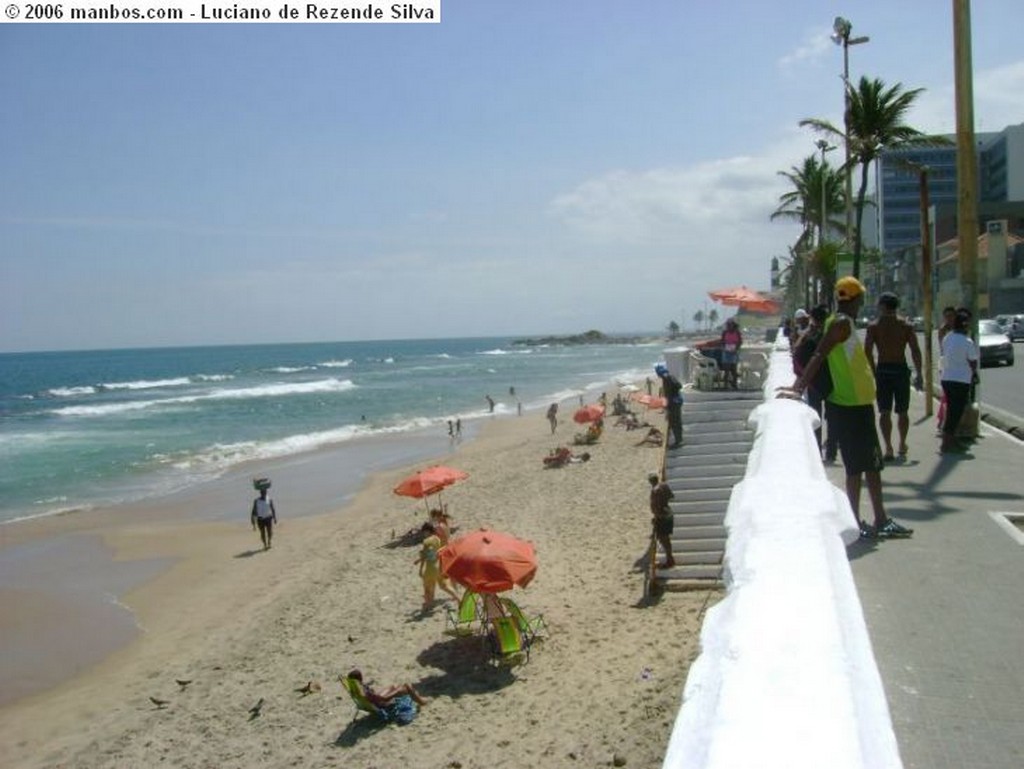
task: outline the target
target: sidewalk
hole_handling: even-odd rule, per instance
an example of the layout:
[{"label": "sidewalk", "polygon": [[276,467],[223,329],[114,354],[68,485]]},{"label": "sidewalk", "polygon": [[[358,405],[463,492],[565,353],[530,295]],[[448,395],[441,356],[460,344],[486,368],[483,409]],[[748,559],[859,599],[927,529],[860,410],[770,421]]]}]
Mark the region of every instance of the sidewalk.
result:
[{"label": "sidewalk", "polygon": [[[924,417],[924,399],[915,393],[911,401],[908,462],[888,465],[883,473],[884,498],[889,516],[916,530],[913,539],[854,544],[848,552],[905,769],[1017,769],[1024,766],[1024,543],[1024,532],[1018,527],[1016,538],[990,514],[1001,512],[1024,516],[1024,443],[985,424],[970,456],[939,456],[934,417]],[[842,465],[827,468],[829,479],[843,489]],[[865,489],[861,504],[862,516],[871,521],[871,508]]]}]

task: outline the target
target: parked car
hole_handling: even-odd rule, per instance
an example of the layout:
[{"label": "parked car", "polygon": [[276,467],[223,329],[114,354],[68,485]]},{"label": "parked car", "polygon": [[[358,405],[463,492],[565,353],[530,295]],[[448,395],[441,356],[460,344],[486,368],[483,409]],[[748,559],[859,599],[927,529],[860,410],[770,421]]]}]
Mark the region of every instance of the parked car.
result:
[{"label": "parked car", "polygon": [[980,349],[980,362],[982,366],[1004,364],[1010,366],[1014,365],[1014,350],[1010,338],[994,319],[981,319],[978,325],[978,341]]},{"label": "parked car", "polygon": [[1010,338],[1012,342],[1024,340],[1024,314],[1013,314],[1011,315],[1000,315],[996,316],[996,320],[1002,329]]}]

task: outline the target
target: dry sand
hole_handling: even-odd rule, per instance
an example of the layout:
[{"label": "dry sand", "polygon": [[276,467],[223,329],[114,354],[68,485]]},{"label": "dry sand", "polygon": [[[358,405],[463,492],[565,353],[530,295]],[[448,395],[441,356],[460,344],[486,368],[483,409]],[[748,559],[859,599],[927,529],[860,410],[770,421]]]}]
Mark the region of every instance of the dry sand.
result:
[{"label": "dry sand", "polygon": [[[423,617],[415,547],[388,547],[391,537],[425,521],[424,502],[395,496],[389,490],[414,467],[373,475],[351,505],[329,514],[289,521],[286,497],[278,498],[282,514],[273,549],[263,553],[246,523],[171,524],[157,519],[105,527],[105,538],[119,559],[175,557],[175,566],[121,598],[135,611],[143,631],[139,639],[60,687],[0,709],[0,765],[14,767],[465,767],[611,766],[616,753],[627,767],[660,767],[690,662],[696,655],[700,621],[715,593],[672,593],[650,608],[642,605],[642,575],[635,567],[649,540],[646,473],[660,469],[661,449],[636,447],[643,434],[609,424],[589,463],[544,470],[541,459],[551,447],[570,442],[577,425],[565,421],[553,437],[542,414],[488,421],[479,437],[443,459],[471,476],[443,493],[455,523],[463,532],[483,525],[533,541],[541,568],[531,586],[513,595],[529,613],[544,613],[549,635],[534,645],[528,663],[510,668],[490,666],[479,639],[446,636],[444,603]],[[353,720],[354,707],[336,677],[357,666],[378,686],[410,681],[431,701],[409,726],[378,726],[364,713]],[[323,687],[306,696],[296,690],[312,679]],[[249,709],[262,697],[260,716],[251,719]],[[169,701],[157,709],[149,697]]]}]

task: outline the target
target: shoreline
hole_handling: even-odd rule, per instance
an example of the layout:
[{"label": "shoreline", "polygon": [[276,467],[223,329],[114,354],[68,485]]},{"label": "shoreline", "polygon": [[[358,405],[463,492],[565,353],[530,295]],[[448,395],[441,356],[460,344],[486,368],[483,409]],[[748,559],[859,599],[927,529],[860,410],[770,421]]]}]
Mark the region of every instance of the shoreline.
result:
[{"label": "shoreline", "polygon": [[[475,765],[456,729],[441,728],[464,721],[523,741],[526,726],[540,766],[551,753],[594,755],[622,743],[646,754],[664,750],[688,664],[695,653],[704,593],[675,596],[650,610],[637,607],[643,578],[632,566],[648,541],[645,474],[660,461],[657,451],[635,447],[636,435],[609,425],[589,464],[545,471],[540,460],[554,445],[570,443],[577,426],[567,419],[552,437],[541,413],[484,420],[478,436],[455,447],[444,459],[470,472],[470,479],[444,492],[462,532],[484,524],[535,541],[541,565],[535,584],[515,596],[528,611],[543,612],[553,633],[535,649],[529,664],[510,673],[493,671],[464,656],[443,634],[443,610],[422,617],[414,548],[388,547],[389,532],[400,533],[422,522],[423,502],[394,496],[390,490],[414,465],[371,471],[354,497],[322,515],[282,519],[273,550],[262,553],[247,521],[178,522],[158,516],[103,532],[116,560],[174,559],[163,573],[128,591],[121,600],[137,614],[141,637],[63,684],[0,709],[0,743],[20,766],[53,766],[66,761],[82,766],[146,765],[165,758],[183,766],[261,764],[281,767],[313,752],[319,765],[349,750],[355,760],[424,753],[462,756],[463,766]],[[380,682],[410,680],[433,700],[412,728],[367,733],[349,722],[352,707],[333,679],[350,667],[361,667]],[[295,743],[276,744],[269,760],[242,716],[259,697],[266,697],[275,724]],[[606,691],[562,716],[565,689]],[[505,708],[547,709],[528,723],[508,723]],[[320,695],[296,699],[294,689],[312,679],[324,684]],[[524,755],[508,750],[490,765],[523,766]],[[622,715],[623,687],[637,699],[627,718]],[[174,701],[165,711],[152,708],[150,695]],[[174,678],[196,681],[178,693]]]},{"label": "shoreline", "polygon": [[[342,512],[373,474],[420,463],[435,463],[456,450],[457,445],[425,428],[405,434],[376,436],[270,461],[245,463],[220,477],[173,493],[116,505],[29,517],[0,523],[0,613],[5,655],[0,662],[0,708],[60,686],[136,641],[144,629],[137,613],[124,599],[127,594],[166,574],[185,554],[175,551],[159,557],[133,557],[120,552],[111,543],[169,521],[174,528],[200,526],[192,535],[180,531],[176,536],[203,537],[203,524],[248,525],[248,509],[253,493],[249,480],[254,470],[277,479],[276,488],[292,486],[281,512],[282,522]],[[473,440],[480,430],[479,423],[468,424],[460,443]],[[336,463],[345,467],[344,473],[328,472]],[[235,554],[236,559],[254,554],[256,549]],[[318,474],[331,478],[329,482],[315,480]],[[55,638],[50,643],[40,643],[39,638]],[[356,457],[356,465],[344,465]]]}]

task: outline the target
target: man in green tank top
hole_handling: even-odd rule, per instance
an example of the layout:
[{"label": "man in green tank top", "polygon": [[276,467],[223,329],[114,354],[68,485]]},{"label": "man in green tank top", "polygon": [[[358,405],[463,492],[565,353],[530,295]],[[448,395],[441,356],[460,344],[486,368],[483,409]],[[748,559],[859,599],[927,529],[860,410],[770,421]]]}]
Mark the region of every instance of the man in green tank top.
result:
[{"label": "man in green tank top", "polygon": [[[874,375],[862,344],[856,333],[855,320],[864,302],[865,286],[851,275],[837,281],[835,288],[837,311],[827,319],[824,334],[814,354],[792,387],[780,392],[781,397],[800,397],[821,366],[827,363],[834,387],[826,400],[826,412],[830,430],[835,430],[846,473],[846,493],[864,539],[883,537],[909,537],[913,532],[888,517],[884,509],[881,478],[883,459],[876,429],[874,405],[876,393]],[[867,486],[874,513],[874,525],[869,525],[860,518],[860,501],[862,480]]]}]

